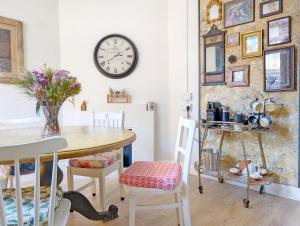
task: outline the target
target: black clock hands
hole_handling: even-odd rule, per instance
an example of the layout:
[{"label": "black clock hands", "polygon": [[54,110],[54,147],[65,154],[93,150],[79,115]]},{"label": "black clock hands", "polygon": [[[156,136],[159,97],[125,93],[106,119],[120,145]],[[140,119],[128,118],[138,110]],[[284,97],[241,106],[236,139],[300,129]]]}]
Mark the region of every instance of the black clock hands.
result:
[{"label": "black clock hands", "polygon": [[118,53],[112,57],[109,59],[108,58],[108,62],[116,57],[120,56],[124,56],[119,53]]}]

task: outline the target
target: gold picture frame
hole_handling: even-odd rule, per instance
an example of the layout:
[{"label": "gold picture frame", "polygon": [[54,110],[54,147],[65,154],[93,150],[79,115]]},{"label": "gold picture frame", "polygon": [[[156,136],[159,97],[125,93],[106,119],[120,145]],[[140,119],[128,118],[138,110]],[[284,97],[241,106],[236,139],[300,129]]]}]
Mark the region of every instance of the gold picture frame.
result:
[{"label": "gold picture frame", "polygon": [[263,30],[258,30],[254,31],[241,33],[241,57],[244,58],[254,57],[258,57],[263,55]]},{"label": "gold picture frame", "polygon": [[222,21],[223,16],[222,15],[222,2],[219,0],[211,0],[207,6],[207,23],[210,24],[218,21]]},{"label": "gold picture frame", "polygon": [[17,79],[24,70],[24,63],[23,42],[23,26],[22,22],[12,19],[0,16],[0,83],[15,83]]}]

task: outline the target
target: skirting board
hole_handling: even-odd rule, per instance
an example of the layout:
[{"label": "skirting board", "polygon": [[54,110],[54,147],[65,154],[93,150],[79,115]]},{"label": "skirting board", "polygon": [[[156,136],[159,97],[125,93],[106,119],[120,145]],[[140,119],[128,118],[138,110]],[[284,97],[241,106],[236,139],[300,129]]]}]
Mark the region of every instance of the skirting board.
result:
[{"label": "skirting board", "polygon": [[[274,195],[293,200],[300,201],[300,188],[297,188],[279,184],[273,184],[265,186],[265,191],[266,193]],[[235,182],[236,181],[225,180],[225,184],[226,183],[242,187],[246,187],[246,185],[241,183]],[[191,164],[190,171],[190,173],[193,175],[198,175],[198,173]],[[202,174],[202,177],[205,178],[215,180],[217,181],[217,178],[212,176]],[[250,189],[259,191],[260,186],[256,185],[251,185]]]}]

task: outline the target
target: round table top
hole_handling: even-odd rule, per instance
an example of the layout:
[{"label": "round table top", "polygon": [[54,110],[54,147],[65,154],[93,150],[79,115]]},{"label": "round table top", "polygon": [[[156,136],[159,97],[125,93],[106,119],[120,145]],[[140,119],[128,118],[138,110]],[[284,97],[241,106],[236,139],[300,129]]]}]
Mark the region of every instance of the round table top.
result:
[{"label": "round table top", "polygon": [[[58,151],[58,155],[59,159],[66,159],[79,157],[91,155],[118,149],[128,145],[134,142],[136,138],[135,133],[131,131],[126,129],[114,128],[96,128],[88,126],[66,126],[61,129],[61,136],[67,140],[68,146],[67,148]],[[20,129],[12,129],[0,131],[0,145],[11,145],[15,144],[28,143],[36,141],[43,139],[41,135],[42,133],[41,128],[24,128]],[[47,161],[52,160],[52,155],[41,155],[41,161]],[[0,164],[10,164],[13,162],[1,162],[0,160]],[[25,160],[21,162],[28,162],[33,160]]]}]

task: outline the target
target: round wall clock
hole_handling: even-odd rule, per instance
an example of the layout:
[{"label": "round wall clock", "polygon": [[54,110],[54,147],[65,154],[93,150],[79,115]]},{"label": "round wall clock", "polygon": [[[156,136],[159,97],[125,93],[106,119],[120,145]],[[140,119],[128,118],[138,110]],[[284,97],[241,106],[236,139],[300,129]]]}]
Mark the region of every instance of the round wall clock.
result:
[{"label": "round wall clock", "polygon": [[137,63],[138,55],[137,50],[134,44],[131,40],[124,36],[119,34],[113,34],[106,36],[99,41],[96,46],[94,50],[94,62],[98,70],[104,75],[110,78],[117,79],[125,77],[129,75],[134,70]]}]

